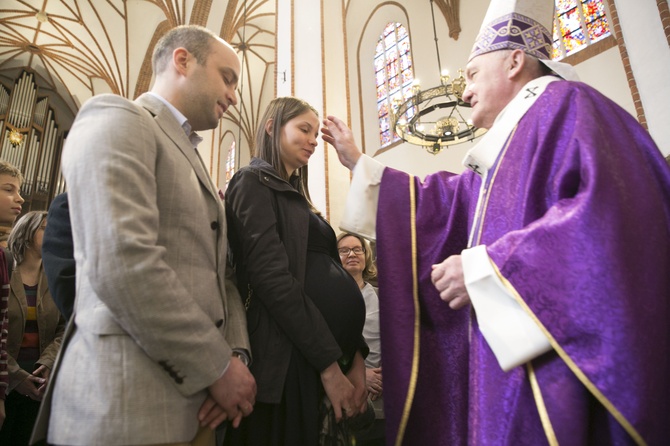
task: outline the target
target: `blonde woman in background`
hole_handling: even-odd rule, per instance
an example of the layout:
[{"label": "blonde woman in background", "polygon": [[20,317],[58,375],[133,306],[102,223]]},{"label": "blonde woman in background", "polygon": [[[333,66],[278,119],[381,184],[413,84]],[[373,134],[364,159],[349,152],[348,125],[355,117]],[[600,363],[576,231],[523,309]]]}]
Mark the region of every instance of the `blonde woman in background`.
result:
[{"label": "blonde woman in background", "polygon": [[8,239],[8,248],[12,255],[15,263],[10,280],[10,290],[8,310],[9,326],[7,347],[8,357],[9,386],[6,402],[6,420],[0,431],[0,444],[17,446],[28,445],[30,436],[51,370],[60,346],[65,327],[65,321],[56,306],[48,289],[46,276],[42,267],[42,256],[41,251],[47,213],[43,211],[34,211],[28,213],[17,222]]},{"label": "blonde woman in background", "polygon": [[370,350],[365,362],[366,370],[366,384],[375,412],[375,422],[373,426],[364,432],[358,433],[356,437],[358,446],[380,446],[384,444],[384,420],[382,395],[383,391],[382,378],[380,334],[379,319],[379,306],[377,290],[368,282],[376,278],[377,272],[372,255],[372,251],[367,241],[358,235],[345,232],[338,235],[338,252],[344,268],[352,275],[359,287],[364,298],[366,309],[366,316],[363,334],[365,340]]}]

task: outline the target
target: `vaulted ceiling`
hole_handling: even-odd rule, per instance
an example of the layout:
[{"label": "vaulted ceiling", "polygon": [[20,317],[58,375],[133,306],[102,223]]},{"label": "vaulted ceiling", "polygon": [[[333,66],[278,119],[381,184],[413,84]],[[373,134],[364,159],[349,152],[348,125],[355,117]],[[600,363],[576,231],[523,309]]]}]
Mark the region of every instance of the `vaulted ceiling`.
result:
[{"label": "vaulted ceiling", "polygon": [[60,103],[61,122],[71,120],[82,103],[95,94],[107,92],[114,93],[133,99],[149,89],[151,81],[151,55],[155,42],[170,28],[183,24],[198,24],[213,30],[235,47],[244,61],[242,81],[240,87],[242,100],[237,108],[229,112],[225,119],[240,125],[245,136],[250,137],[263,105],[259,99],[265,89],[273,89],[275,46],[275,0],[6,0],[2,0],[0,8],[0,81],[8,86],[26,68],[36,72],[40,91],[52,97],[52,104]]}]

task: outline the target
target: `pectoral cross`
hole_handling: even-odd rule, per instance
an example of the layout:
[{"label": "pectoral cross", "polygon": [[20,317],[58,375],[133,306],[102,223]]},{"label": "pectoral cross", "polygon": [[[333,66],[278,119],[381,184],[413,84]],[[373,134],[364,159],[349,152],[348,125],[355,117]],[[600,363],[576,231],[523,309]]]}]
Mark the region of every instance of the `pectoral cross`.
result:
[{"label": "pectoral cross", "polygon": [[531,87],[526,89],[526,90],[528,93],[525,97],[524,99],[527,99],[538,95],[535,92],[535,90],[539,87],[535,86],[537,87]]},{"label": "pectoral cross", "polygon": [[479,169],[479,165],[470,163],[470,164],[467,165],[471,170],[480,175],[482,175],[482,173]]}]

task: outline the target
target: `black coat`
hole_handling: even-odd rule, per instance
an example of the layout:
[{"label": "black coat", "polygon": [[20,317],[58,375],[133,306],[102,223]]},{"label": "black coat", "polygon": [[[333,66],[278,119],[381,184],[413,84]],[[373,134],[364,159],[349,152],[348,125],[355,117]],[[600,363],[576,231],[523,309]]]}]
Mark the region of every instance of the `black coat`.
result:
[{"label": "black coat", "polygon": [[50,206],[47,217],[47,226],[43,237],[42,254],[43,266],[53,300],[67,322],[73,311],[76,283],[76,267],[73,249],[73,241],[67,194],[63,193],[55,197]]},{"label": "black coat", "polygon": [[292,185],[280,178],[276,171],[265,161],[254,158],[248,166],[239,170],[230,181],[226,194],[226,212],[228,220],[228,235],[242,299],[248,296],[248,284],[253,291],[247,313],[248,327],[253,359],[251,369],[257,383],[257,402],[280,403],[293,345],[297,348],[305,358],[319,372],[340,358],[342,353],[319,310],[303,290],[306,266],[309,219],[309,208],[306,200]]}]

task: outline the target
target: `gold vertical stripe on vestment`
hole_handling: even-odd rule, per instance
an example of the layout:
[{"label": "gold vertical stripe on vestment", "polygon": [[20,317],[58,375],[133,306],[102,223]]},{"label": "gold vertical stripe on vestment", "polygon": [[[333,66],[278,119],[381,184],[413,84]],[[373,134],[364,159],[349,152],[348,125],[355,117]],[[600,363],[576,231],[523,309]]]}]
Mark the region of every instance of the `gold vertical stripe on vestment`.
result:
[{"label": "gold vertical stripe on vestment", "polygon": [[400,446],[402,443],[415,393],[418,374],[420,338],[420,310],[418,292],[417,244],[416,235],[416,205],[414,177],[409,175],[410,220],[411,255],[412,271],[412,290],[414,309],[414,336],[413,343],[414,347],[413,352],[412,365],[408,390],[401,418],[395,443],[396,446]]},{"label": "gold vertical stripe on vestment", "polygon": [[522,298],[518,292],[514,287],[501,273],[495,263],[491,261],[492,266],[505,287],[510,291],[514,298],[524,310],[534,321],[548,339],[552,347],[581,382],[621,425],[638,445],[645,445],[647,444],[635,428],[586,375],[572,359],[546,328]]},{"label": "gold vertical stripe on vestment", "polygon": [[[519,304],[538,326],[548,339],[552,347],[580,381],[612,415],[621,425],[638,445],[646,445],[645,441],[629,421],[623,415],[591,381],[559,344],[528,306],[514,287],[500,272],[496,264],[491,260],[494,270],[504,285],[510,292]],[[508,139],[500,155],[493,172],[493,176],[484,193],[484,202],[476,219],[479,223],[476,236],[473,239],[473,246],[477,245],[481,242],[481,238],[483,231],[484,221],[488,203],[497,173],[501,165],[510,143],[514,136],[517,127],[515,126]],[[542,412],[538,405],[538,410],[541,414]],[[555,435],[552,428],[551,435]],[[535,384],[539,387],[537,380]],[[546,437],[549,439],[549,432]]]},{"label": "gold vertical stripe on vestment", "polygon": [[541,391],[531,360],[527,363],[526,363],[529,379],[538,412],[548,441],[551,446],[558,446],[559,444],[552,426]]}]

